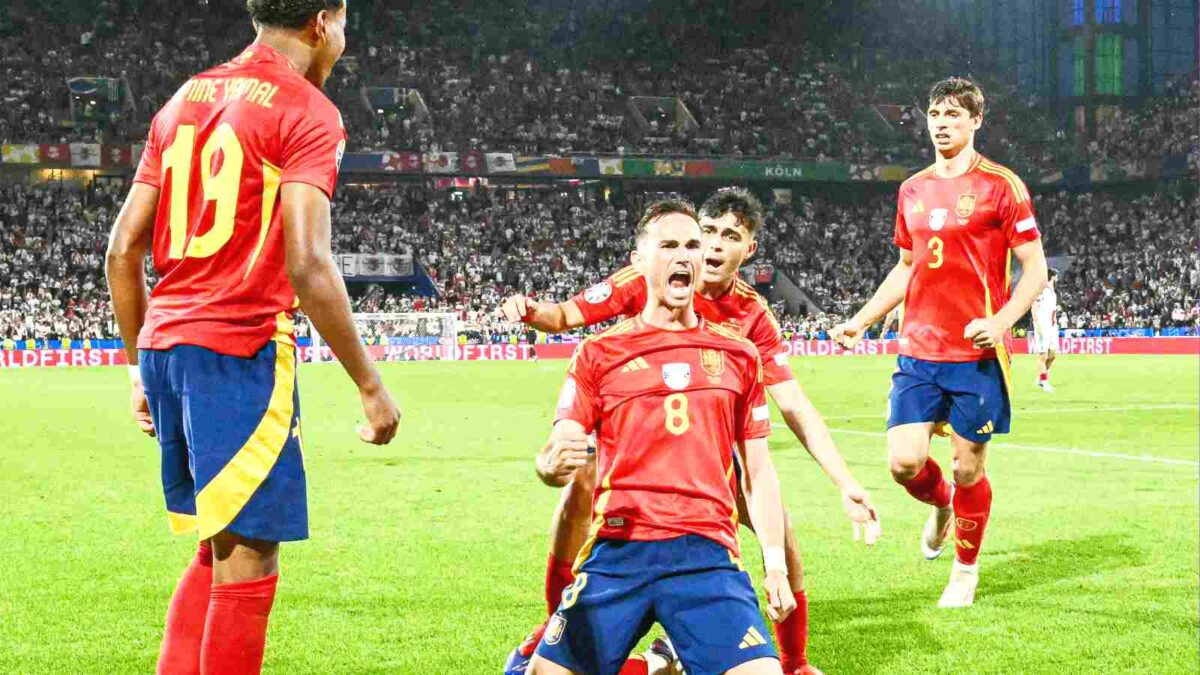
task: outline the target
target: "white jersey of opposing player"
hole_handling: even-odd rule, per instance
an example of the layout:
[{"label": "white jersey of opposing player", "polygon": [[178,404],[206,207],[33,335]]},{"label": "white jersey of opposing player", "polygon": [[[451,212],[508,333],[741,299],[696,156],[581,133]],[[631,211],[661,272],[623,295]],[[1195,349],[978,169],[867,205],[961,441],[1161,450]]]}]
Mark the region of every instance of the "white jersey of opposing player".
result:
[{"label": "white jersey of opposing player", "polygon": [[1033,335],[1030,345],[1030,352],[1041,354],[1051,350],[1058,351],[1059,331],[1056,320],[1057,306],[1057,296],[1053,287],[1048,285],[1035,301],[1032,310]]}]

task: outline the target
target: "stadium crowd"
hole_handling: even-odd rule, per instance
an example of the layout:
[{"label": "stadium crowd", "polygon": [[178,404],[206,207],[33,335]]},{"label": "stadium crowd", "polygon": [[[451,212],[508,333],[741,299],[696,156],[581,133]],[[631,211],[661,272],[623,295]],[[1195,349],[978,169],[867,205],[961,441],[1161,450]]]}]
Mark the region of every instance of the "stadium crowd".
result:
[{"label": "stadium crowd", "polygon": [[[858,46],[809,40],[776,40],[758,48],[754,39],[734,40],[714,57],[702,32],[616,23],[624,49],[615,52],[605,31],[579,26],[585,22],[571,14],[515,17],[482,2],[471,21],[458,26],[453,2],[445,0],[401,11],[376,2],[354,15],[347,54],[325,88],[343,112],[353,148],[431,151],[494,150],[531,154],[583,152],[763,156],[868,164],[920,162],[929,155],[923,129],[921,87],[973,62],[944,25],[942,44],[959,46],[921,59],[878,46],[905,43],[904,36],[932,31],[917,11],[881,17]],[[141,141],[151,116],[189,75],[235,55],[253,37],[238,2],[178,3],[171,0],[102,0],[93,11],[46,21],[30,3],[0,19],[0,63],[12,76],[0,109],[0,142]],[[1130,152],[1179,152],[1195,146],[1196,84],[1189,95],[1174,90],[1141,113],[1115,118],[1091,148],[1078,148],[1047,117],[1041,105],[987,69],[974,73],[989,92],[989,125],[981,137],[982,151],[1017,168],[1060,166],[1089,150],[1096,156],[1121,158]],[[65,80],[73,76],[119,77],[126,85],[112,120],[80,120],[63,127],[69,109]],[[385,92],[376,97],[369,87],[396,88],[398,96]],[[630,97],[648,97],[634,114]],[[207,29],[214,24],[247,27],[225,31]],[[688,112],[675,110],[676,97]],[[166,43],[161,35],[181,36]]]},{"label": "stadium crowd", "polygon": [[[353,285],[355,309],[361,312],[454,312],[484,340],[521,335],[521,329],[497,324],[489,314],[508,293],[523,292],[562,301],[626,264],[635,204],[614,204],[581,191],[482,189],[474,192],[438,191],[409,186],[343,187],[335,201],[335,250],[348,253],[411,252],[439,290],[436,298],[410,297],[378,285]],[[1200,241],[1197,237],[1197,195],[1184,178],[1138,194],[1057,192],[1034,196],[1050,255],[1064,262],[1059,291],[1064,328],[1200,327]],[[0,341],[70,337],[77,339],[115,337],[101,265],[107,231],[127,187],[122,181],[94,181],[81,192],[53,184],[0,186],[0,280]],[[773,203],[760,236],[761,258],[792,279],[810,300],[810,312],[780,313],[787,335],[816,336],[867,299],[896,257],[891,242],[894,196],[885,194],[870,199],[799,195]]]}]

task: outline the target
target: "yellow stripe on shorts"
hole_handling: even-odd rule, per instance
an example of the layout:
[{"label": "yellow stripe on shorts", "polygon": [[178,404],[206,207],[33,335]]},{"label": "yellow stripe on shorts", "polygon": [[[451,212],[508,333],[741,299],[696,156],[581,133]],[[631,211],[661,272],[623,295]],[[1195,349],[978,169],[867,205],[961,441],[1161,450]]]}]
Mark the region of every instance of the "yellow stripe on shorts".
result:
[{"label": "yellow stripe on shorts", "polygon": [[207,539],[222,531],[233,521],[267,477],[277,461],[289,438],[294,410],[293,399],[295,387],[295,357],[293,345],[277,340],[274,384],[267,410],[251,436],[226,465],[196,496],[196,506],[199,522],[199,539]]}]

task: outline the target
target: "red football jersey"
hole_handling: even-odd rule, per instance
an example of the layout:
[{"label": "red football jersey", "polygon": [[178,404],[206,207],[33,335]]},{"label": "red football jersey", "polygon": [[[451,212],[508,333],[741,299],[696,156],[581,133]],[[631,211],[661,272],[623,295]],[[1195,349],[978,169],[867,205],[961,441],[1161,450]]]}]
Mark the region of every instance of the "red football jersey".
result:
[{"label": "red football jersey", "polygon": [[[766,300],[741,278],[737,278],[729,292],[714,301],[697,292],[694,296],[694,306],[696,313],[706,320],[727,327],[753,342],[759,351],[764,367],[764,381],[767,386],[793,379],[779,325]],[[627,266],[603,281],[578,294],[572,299],[580,310],[588,326],[620,316],[633,316],[639,314],[646,304],[647,286],[644,276],[632,266]]]},{"label": "red football jersey", "polygon": [[154,229],[152,258],[160,279],[153,291],[137,347],[160,350],[181,344],[199,345],[223,354],[251,357],[273,337],[292,341],[292,313],[298,301],[286,273],[284,236],[279,205],[280,185],[296,181],[316,186],[332,197],[346,137],[337,108],[314,86],[293,70],[284,56],[264,44],[253,44],[235,59],[190,78],[154,118],[135,179],[161,189]]},{"label": "red football jersey", "polygon": [[979,155],[966,173],[953,179],[938,178],[932,166],[905,180],[899,191],[894,244],[913,253],[912,275],[905,296],[900,348],[901,355],[932,361],[963,362],[997,358],[995,349],[980,350],[962,335],[971,320],[992,315],[1009,301],[1011,249],[1040,237],[1027,188],[1017,175]]},{"label": "red football jersey", "polygon": [[638,540],[658,540],[693,534],[710,538],[738,554],[734,446],[740,440],[767,437],[771,424],[763,390],[761,363],[753,343],[703,319],[695,329],[673,332],[646,325],[636,316],[584,341],[576,351],[557,406],[557,419],[572,419],[596,435],[598,484],[593,503],[593,537]]}]

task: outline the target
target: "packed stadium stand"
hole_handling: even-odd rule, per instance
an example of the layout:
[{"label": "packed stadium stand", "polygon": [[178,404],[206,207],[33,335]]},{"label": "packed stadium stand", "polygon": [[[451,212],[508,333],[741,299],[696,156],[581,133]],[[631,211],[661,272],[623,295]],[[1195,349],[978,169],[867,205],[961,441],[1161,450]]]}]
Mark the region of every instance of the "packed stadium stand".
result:
[{"label": "packed stadium stand", "polygon": [[[983,153],[1013,167],[1030,183],[1052,261],[1063,266],[1061,323],[1072,330],[1197,328],[1200,324],[1196,174],[1200,167],[1200,86],[1194,74],[1170,80],[1159,94],[1102,119],[1088,141],[1067,132],[1069,119],[1014,82],[996,59],[973,51],[954,25],[930,23],[919,11],[888,13],[888,3],[853,3],[863,19],[833,32],[804,23],[803,7],[766,17],[728,14],[686,2],[696,14],[687,28],[653,12],[653,0],[639,22],[594,2],[590,13],[547,0],[513,13],[494,3],[441,0],[421,3],[365,3],[350,21],[348,51],[325,89],[344,115],[352,150],[438,152],[578,153],[808,160],[921,168],[931,161],[921,99],[928,84],[952,72],[970,72],[988,91],[989,114],[980,140]],[[358,311],[458,311],[481,341],[510,338],[516,331],[488,318],[501,297],[518,291],[561,300],[626,264],[633,215],[655,186],[580,181],[509,184],[345,175],[334,202],[335,248],[344,253],[407,253],[430,279],[435,295],[412,295],[390,284],[352,285]],[[107,0],[81,9],[80,3],[18,1],[0,19],[0,63],[12,77],[0,107],[0,141],[6,144],[135,143],[143,139],[151,116],[190,74],[233,56],[254,37],[241,3]],[[0,192],[0,342],[115,337],[101,270],[106,235],[128,186],[127,169],[82,181],[7,172]],[[816,336],[863,301],[895,260],[891,237],[896,184],[808,186],[782,191],[756,184],[769,209],[758,262],[787,277],[808,299],[804,306],[777,304],[787,335]],[[1174,154],[1188,156],[1184,177],[1157,181],[1139,164],[1142,179],[1072,188],[1052,181],[1055,171],[1077,162],[1143,162]],[[890,49],[917,34],[951,46],[932,55]],[[112,91],[82,95],[64,83],[78,77],[105,79]],[[670,186],[698,201],[718,183]]]}]

